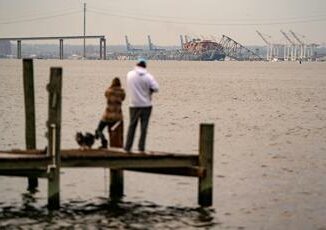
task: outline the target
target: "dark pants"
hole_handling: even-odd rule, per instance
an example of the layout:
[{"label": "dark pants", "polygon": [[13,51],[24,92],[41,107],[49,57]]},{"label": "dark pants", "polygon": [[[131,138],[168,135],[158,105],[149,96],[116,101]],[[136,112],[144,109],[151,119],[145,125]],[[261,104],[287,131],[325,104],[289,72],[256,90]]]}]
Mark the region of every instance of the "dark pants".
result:
[{"label": "dark pants", "polygon": [[140,120],[141,130],[138,148],[139,151],[143,151],[145,150],[145,146],[147,131],[150,115],[151,115],[152,107],[131,107],[129,108],[130,116],[130,120],[125,148],[126,151],[130,151],[132,147],[136,128],[139,120]]},{"label": "dark pants", "polygon": [[111,135],[111,129],[115,124],[118,121],[103,121],[101,120],[98,125],[97,130],[96,128],[95,135],[96,139],[100,138],[101,140],[101,148],[107,148],[108,146],[108,142],[103,133],[104,128],[107,127],[108,127],[109,134]]}]

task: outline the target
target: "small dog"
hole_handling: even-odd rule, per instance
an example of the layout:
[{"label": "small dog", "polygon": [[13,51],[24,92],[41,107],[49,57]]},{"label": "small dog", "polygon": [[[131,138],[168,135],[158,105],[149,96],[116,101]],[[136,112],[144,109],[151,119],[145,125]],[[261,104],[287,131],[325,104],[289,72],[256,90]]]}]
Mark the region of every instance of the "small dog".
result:
[{"label": "small dog", "polygon": [[83,132],[77,132],[75,136],[75,139],[78,144],[82,150],[87,149],[91,149],[93,144],[94,144],[95,140],[95,136],[87,131],[84,136],[82,133]]}]

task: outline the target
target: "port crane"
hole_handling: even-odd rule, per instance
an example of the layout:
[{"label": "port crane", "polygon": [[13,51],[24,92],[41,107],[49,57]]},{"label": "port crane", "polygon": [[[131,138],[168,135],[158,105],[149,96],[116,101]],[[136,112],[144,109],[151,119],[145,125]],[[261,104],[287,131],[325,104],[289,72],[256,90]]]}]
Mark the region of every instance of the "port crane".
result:
[{"label": "port crane", "polygon": [[291,60],[293,61],[297,59],[296,45],[285,32],[281,30],[280,32],[282,33],[282,34],[286,39],[289,43],[289,44],[285,50],[284,55],[284,59],[287,60]]},{"label": "port crane", "polygon": [[266,58],[269,62],[270,61],[273,59],[273,44],[268,41],[257,29],[256,31],[257,33],[260,37],[266,44],[267,46],[267,51]]},{"label": "port crane", "polygon": [[[300,58],[303,59],[308,60],[312,60],[314,55],[314,50],[318,45],[314,43],[309,44],[305,43],[302,39],[299,38],[298,34],[297,34],[290,30],[290,32],[295,39],[299,42],[300,46]],[[304,38],[306,36],[301,35],[300,36]]]},{"label": "port crane", "polygon": [[128,37],[126,34],[125,37],[126,47],[127,51],[130,51],[131,49],[131,44],[129,42]]},{"label": "port crane", "polygon": [[141,49],[137,49],[133,47],[130,43],[127,35],[125,35],[126,48],[128,52],[141,51]]},{"label": "port crane", "polygon": [[148,37],[149,50],[152,51],[164,51],[165,49],[156,48],[154,44],[152,42],[150,35],[146,36]]},{"label": "port crane", "polygon": [[300,39],[299,38],[292,30],[288,31],[291,33],[293,37],[297,40],[300,45],[300,59],[305,59],[306,57],[306,44]]}]

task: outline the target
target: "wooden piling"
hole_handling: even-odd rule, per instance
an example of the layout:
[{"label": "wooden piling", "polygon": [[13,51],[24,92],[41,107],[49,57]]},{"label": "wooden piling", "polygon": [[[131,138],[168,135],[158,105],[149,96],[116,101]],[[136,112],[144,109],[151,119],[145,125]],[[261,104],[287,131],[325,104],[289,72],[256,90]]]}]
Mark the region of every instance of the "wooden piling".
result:
[{"label": "wooden piling", "polygon": [[[117,169],[110,169],[110,198],[113,202],[114,201],[120,200],[123,196],[124,192],[124,179],[123,170]],[[117,127],[109,133],[110,137],[110,147],[115,147],[122,148],[123,146],[123,122],[121,121]]]},{"label": "wooden piling", "polygon": [[205,171],[203,176],[198,178],[198,204],[202,206],[211,206],[213,203],[213,155],[214,133],[214,124],[201,124],[200,127],[199,151],[199,167],[203,167]]},{"label": "wooden piling", "polygon": [[62,68],[53,68],[53,66],[50,70],[50,82],[47,87],[49,94],[48,119],[47,125],[48,127],[48,150],[51,157],[52,155],[52,165],[49,166],[48,171],[49,175],[48,180],[48,209],[59,209],[60,205],[60,149],[61,127],[61,121],[62,87]]},{"label": "wooden piling", "polygon": [[[34,81],[33,60],[31,59],[23,59],[23,81],[24,89],[25,111],[25,135],[26,149],[31,150],[36,149],[36,136],[35,113],[35,108],[34,85]],[[38,181],[37,177],[30,176],[28,179],[28,186],[27,190],[33,192],[35,191],[38,186]]]}]

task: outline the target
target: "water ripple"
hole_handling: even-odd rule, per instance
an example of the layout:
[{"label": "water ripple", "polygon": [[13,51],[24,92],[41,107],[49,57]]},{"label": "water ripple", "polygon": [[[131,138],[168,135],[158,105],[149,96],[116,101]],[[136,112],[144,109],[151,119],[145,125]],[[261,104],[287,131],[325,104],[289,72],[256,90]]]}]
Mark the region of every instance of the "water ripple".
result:
[{"label": "water ripple", "polygon": [[23,194],[23,205],[7,206],[0,204],[0,228],[19,229],[69,229],[74,228],[117,229],[189,229],[201,227],[212,227],[218,224],[213,218],[214,210],[210,209],[198,208],[162,206],[147,201],[139,202],[127,202],[113,203],[107,202],[107,199],[99,197],[88,201],[76,200],[70,200],[69,202],[62,204],[60,210],[56,211],[50,211],[45,207],[36,207],[32,204],[36,202],[31,194]]}]

